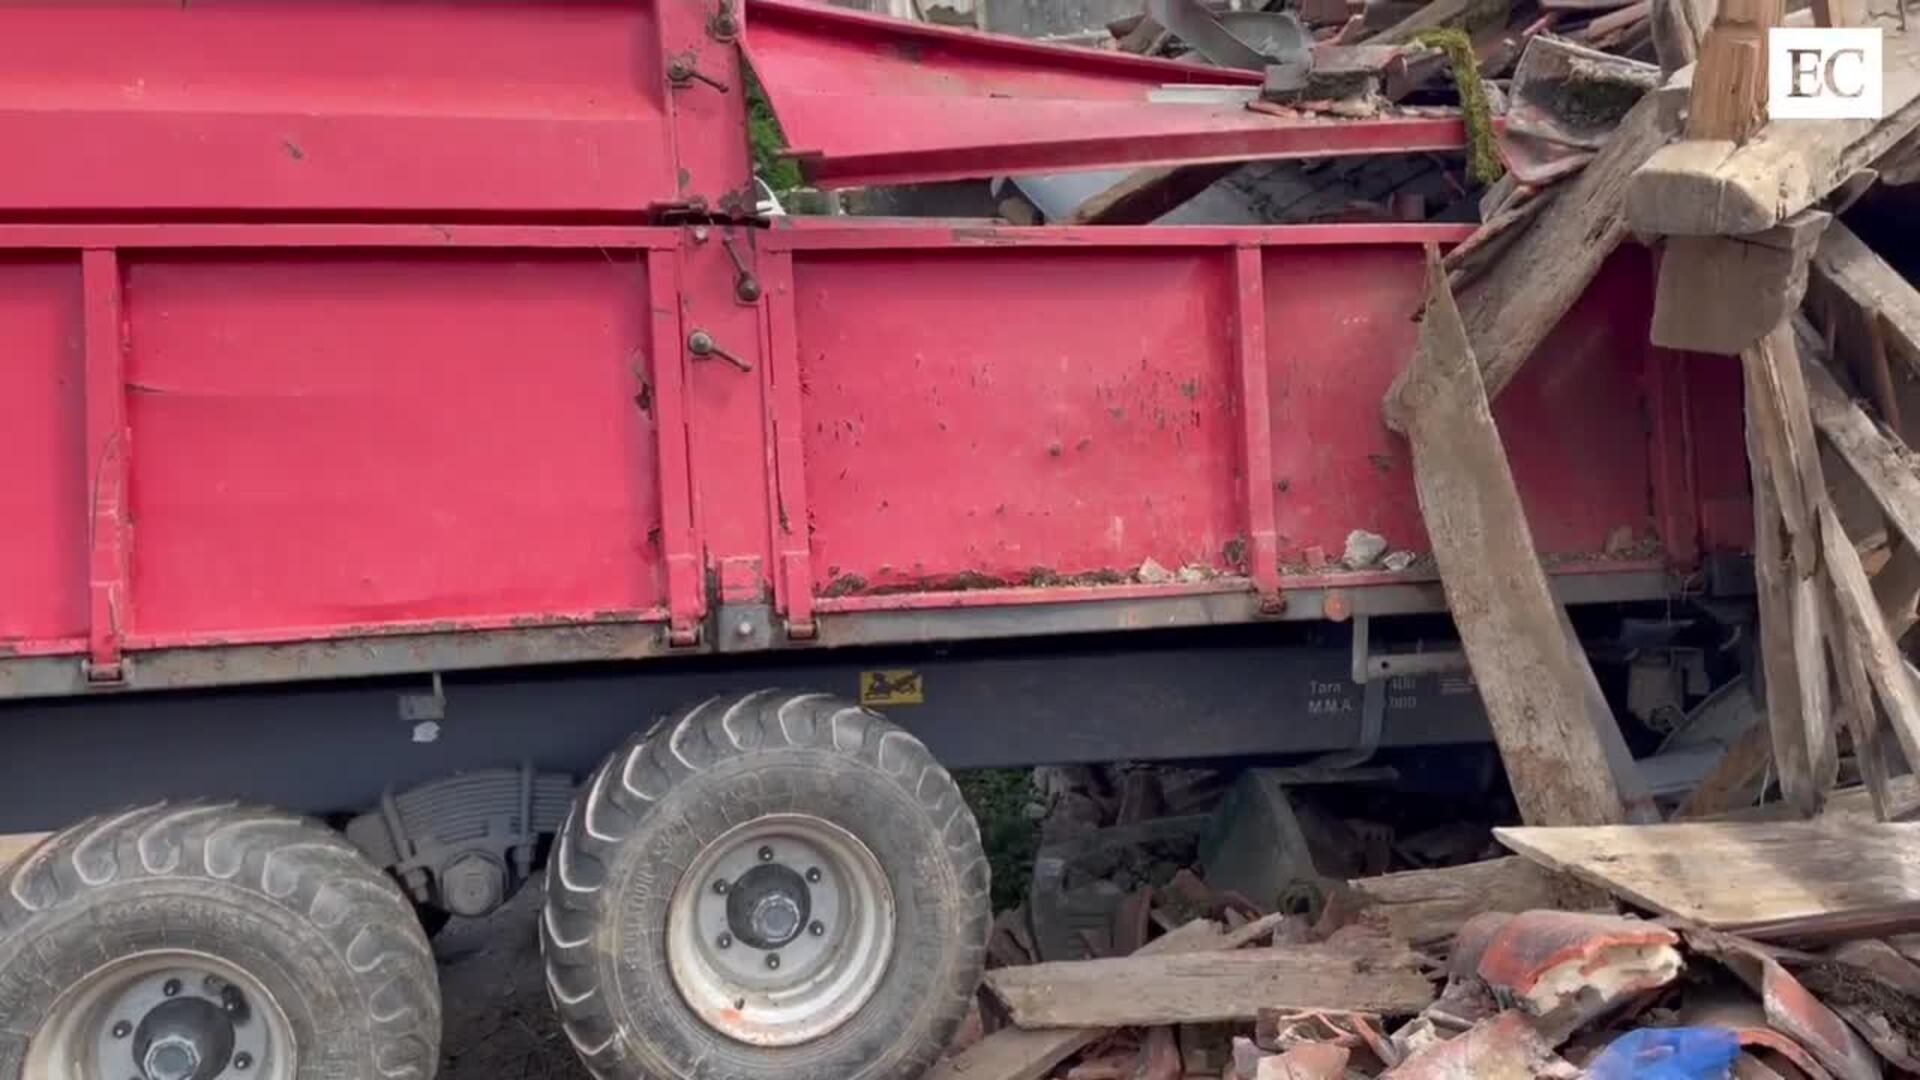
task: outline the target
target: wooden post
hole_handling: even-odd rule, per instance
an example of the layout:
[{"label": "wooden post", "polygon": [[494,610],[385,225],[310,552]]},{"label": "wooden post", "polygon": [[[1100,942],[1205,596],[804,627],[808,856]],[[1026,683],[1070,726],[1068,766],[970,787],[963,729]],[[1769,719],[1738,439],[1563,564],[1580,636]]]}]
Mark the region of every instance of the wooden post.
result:
[{"label": "wooden post", "polygon": [[1692,86],[1687,136],[1692,139],[1720,139],[1743,143],[1764,121],[1764,107],[1768,90],[1767,33],[1785,19],[1785,0],[1722,0],[1717,14],[1703,42]]}]

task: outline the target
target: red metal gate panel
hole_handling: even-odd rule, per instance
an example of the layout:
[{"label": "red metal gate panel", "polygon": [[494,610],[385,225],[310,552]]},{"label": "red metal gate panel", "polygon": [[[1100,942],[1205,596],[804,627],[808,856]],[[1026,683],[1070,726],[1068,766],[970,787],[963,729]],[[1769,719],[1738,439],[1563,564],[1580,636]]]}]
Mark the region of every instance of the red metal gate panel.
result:
[{"label": "red metal gate panel", "polygon": [[87,630],[86,563],[88,546],[79,260],[72,258],[0,256],[0,342],[5,342],[0,368],[0,460],[6,466],[0,482],[0,652],[24,649],[51,652],[85,638]]},{"label": "red metal gate panel", "polygon": [[33,466],[12,470],[1,503],[16,526],[0,531],[0,638],[22,652],[88,651],[97,674],[116,670],[123,649],[361,637],[407,631],[671,620],[689,632],[704,607],[691,535],[674,229],[321,226],[20,226],[0,228],[5,243],[35,251],[0,262],[0,330],[10,345],[0,376],[0,453]]},{"label": "red metal gate panel", "polygon": [[637,253],[350,253],[317,256],[276,252],[234,256],[141,257],[126,265],[129,417],[137,457],[130,498],[136,529],[133,601],[142,638],[260,631],[272,627],[340,630],[422,620],[634,614],[665,605],[662,553],[648,537],[661,520],[652,416],[636,406],[650,326],[643,260]]},{"label": "red metal gate panel", "polygon": [[816,579],[828,594],[949,584],[1048,584],[1083,576],[1125,580],[1146,560],[1228,571],[1227,548],[1247,531],[1243,493],[1235,485],[1240,457],[1230,267],[1216,250],[953,250],[814,256],[797,261],[795,294],[804,404],[803,447]]}]

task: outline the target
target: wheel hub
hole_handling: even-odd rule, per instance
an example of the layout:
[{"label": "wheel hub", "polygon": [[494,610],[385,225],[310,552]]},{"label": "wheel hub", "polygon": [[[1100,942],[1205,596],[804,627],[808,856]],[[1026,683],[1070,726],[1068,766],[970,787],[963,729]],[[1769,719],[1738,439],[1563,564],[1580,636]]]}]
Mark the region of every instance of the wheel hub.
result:
[{"label": "wheel hub", "polygon": [[727,922],[734,937],[751,948],[770,950],[786,946],[803,931],[812,908],[811,892],[802,874],[784,865],[769,862],[755,866],[733,883],[727,895]]},{"label": "wheel hub", "polygon": [[796,1045],[825,1035],[855,1015],[877,988],[893,949],[894,916],[891,886],[875,855],[849,831],[811,815],[772,815],[737,826],[699,852],[671,901],[667,937],[669,969],[682,998],[711,1028],[740,1041],[763,1046]]},{"label": "wheel hub", "polygon": [[233,1021],[222,1007],[203,997],[176,997],[150,1010],[135,1031],[133,1051],[145,1072],[145,1080],[212,1080],[233,1057],[236,1035]]},{"label": "wheel hub", "polygon": [[292,1080],[294,1049],[291,1026],[270,995],[253,977],[220,959],[193,952],[166,950],[127,957],[102,966],[83,979],[58,1000],[30,1044],[26,1075],[42,1080]]}]

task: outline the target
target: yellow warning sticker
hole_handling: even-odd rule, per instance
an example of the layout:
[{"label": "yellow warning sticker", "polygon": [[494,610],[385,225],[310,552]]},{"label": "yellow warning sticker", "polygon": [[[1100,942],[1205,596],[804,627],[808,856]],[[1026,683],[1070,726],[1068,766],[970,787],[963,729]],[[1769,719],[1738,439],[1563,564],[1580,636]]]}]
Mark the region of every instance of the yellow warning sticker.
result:
[{"label": "yellow warning sticker", "polygon": [[867,706],[919,705],[924,703],[925,698],[923,677],[918,671],[905,669],[862,671],[860,677],[860,704]]}]

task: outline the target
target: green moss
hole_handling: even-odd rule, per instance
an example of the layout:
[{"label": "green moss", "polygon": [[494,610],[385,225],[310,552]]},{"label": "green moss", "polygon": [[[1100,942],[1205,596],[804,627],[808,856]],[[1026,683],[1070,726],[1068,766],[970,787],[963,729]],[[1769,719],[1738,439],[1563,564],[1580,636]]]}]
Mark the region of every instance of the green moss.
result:
[{"label": "green moss", "polygon": [[1465,30],[1448,28],[1423,31],[1415,36],[1415,43],[1439,49],[1447,56],[1460,100],[1468,138],[1467,161],[1469,177],[1480,183],[1490,184],[1498,180],[1505,171],[1496,148],[1491,109],[1470,37]]},{"label": "green moss", "polygon": [[745,92],[748,105],[750,143],[755,170],[764,181],[778,193],[804,186],[804,179],[797,163],[780,155],[789,145],[768,98],[757,78],[750,69],[744,69]]},{"label": "green moss", "polygon": [[1022,769],[981,769],[956,773],[955,779],[980,828],[983,844],[992,870],[992,903],[996,912],[1016,907],[1027,900],[1038,841],[1038,825],[1027,817],[1027,808],[1033,794],[1030,771]]}]

